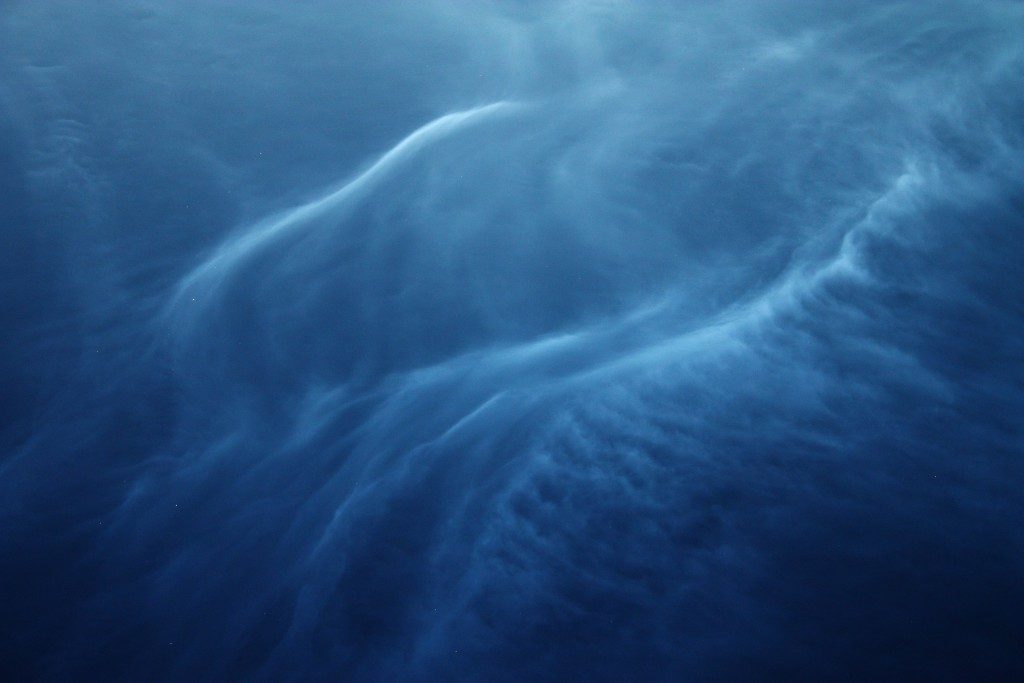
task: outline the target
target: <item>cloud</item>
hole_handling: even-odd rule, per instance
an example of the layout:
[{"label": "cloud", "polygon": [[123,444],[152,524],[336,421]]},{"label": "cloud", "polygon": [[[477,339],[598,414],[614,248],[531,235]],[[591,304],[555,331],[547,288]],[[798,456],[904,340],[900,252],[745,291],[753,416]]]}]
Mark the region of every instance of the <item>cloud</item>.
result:
[{"label": "cloud", "polygon": [[0,472],[0,584],[7,588],[3,664],[16,676],[197,679],[506,680],[988,678],[1019,669],[1020,587],[1020,288],[1022,11],[1017,3],[791,5],[550,2],[387,4],[357,9],[323,1],[286,9],[270,4],[15,4],[1,12],[0,182],[6,190],[5,255],[3,375],[13,397]]}]

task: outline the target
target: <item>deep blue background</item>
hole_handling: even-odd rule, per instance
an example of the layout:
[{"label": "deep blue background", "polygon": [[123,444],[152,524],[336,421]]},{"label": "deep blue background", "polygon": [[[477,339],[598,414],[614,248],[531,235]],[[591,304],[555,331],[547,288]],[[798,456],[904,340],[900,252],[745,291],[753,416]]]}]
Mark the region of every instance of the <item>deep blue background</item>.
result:
[{"label": "deep blue background", "polygon": [[554,0],[283,3],[17,0],[0,5],[0,673],[3,680],[479,680],[484,681],[1023,680],[1024,669],[1024,4],[1017,2],[614,2]]}]

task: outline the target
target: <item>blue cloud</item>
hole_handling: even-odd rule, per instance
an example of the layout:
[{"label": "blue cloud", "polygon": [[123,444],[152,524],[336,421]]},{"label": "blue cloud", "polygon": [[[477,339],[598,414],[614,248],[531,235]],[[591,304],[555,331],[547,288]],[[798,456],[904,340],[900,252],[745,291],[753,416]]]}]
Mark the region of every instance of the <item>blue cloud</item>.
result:
[{"label": "blue cloud", "polygon": [[1019,674],[1024,537],[1020,269],[1024,156],[1024,14],[1019,3],[684,4],[575,2],[443,3],[373,5],[207,2],[200,13],[166,3],[15,3],[0,11],[0,380],[5,388],[0,467],[0,667],[11,679],[194,680],[998,680]]}]

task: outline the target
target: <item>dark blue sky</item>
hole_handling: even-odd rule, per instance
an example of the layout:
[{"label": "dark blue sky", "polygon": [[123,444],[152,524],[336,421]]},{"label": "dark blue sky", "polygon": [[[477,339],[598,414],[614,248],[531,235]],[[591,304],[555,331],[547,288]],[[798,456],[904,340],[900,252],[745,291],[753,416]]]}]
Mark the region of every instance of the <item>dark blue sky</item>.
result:
[{"label": "dark blue sky", "polygon": [[3,680],[292,681],[1007,681],[1024,679],[1024,4],[1014,1],[717,3],[591,0],[307,2],[13,0],[0,6],[0,672]]}]

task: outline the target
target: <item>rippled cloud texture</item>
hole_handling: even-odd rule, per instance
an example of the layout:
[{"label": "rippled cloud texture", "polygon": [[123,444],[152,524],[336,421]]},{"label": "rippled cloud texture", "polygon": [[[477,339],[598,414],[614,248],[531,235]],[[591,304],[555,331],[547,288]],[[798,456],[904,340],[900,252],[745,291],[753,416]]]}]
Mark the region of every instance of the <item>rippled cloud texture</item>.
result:
[{"label": "rippled cloud texture", "polygon": [[1009,680],[1024,677],[1024,277],[1024,6],[1019,2],[718,2],[575,0],[364,2],[95,2],[15,0],[0,7],[0,439],[0,665],[7,680],[665,680]]}]

